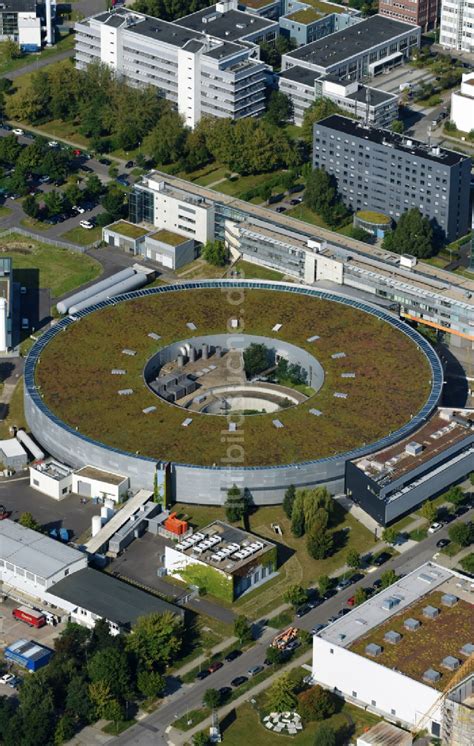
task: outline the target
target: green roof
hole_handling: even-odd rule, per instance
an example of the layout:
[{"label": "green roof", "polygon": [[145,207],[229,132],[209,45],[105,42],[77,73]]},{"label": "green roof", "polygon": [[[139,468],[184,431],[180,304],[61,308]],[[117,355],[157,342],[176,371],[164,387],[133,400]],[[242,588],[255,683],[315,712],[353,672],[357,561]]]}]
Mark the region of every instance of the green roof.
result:
[{"label": "green roof", "polygon": [[295,22],[303,24],[309,24],[320,19],[320,18],[324,17],[324,13],[322,13],[314,8],[308,8],[299,10],[287,16],[288,19]]},{"label": "green roof", "polygon": [[379,224],[387,224],[391,223],[391,218],[383,213],[373,211],[364,210],[356,212],[356,217],[362,220],[370,223]]},{"label": "green roof", "polygon": [[[223,421],[221,416],[193,413],[190,427],[181,427],[189,412],[162,400],[149,389],[143,378],[144,365],[160,347],[198,335],[228,332],[228,316],[236,313],[235,306],[229,306],[221,289],[194,288],[156,293],[123,301],[85,316],[77,323],[71,323],[43,349],[36,371],[36,383],[40,388],[44,403],[54,414],[85,435],[114,447],[160,460],[211,466],[224,460],[228,443],[222,437]],[[320,362],[326,374],[320,390],[301,404],[277,412],[283,427],[276,432],[272,413],[245,417],[245,466],[286,464],[327,457],[374,442],[406,424],[425,403],[429,395],[431,371],[425,355],[409,337],[386,322],[362,310],[333,301],[282,290],[247,289],[241,291],[246,333],[272,338],[275,324],[282,324],[278,337],[311,352]],[[115,367],[127,370],[116,382],[110,372]],[[124,361],[123,348],[135,349],[136,355]],[[133,388],[131,396],[118,396],[117,388]],[[148,335],[151,328],[161,336],[159,344]],[[356,378],[340,378],[343,372],[355,372]],[[146,417],[141,411],[150,406],[157,408]],[[324,416],[314,417],[310,409],[319,409]],[[346,400],[333,396],[338,392],[348,393]],[[191,333],[187,325],[190,321],[196,325],[196,331]],[[346,357],[333,359],[333,354],[343,351]],[[317,333],[319,340],[308,343]]]},{"label": "green roof", "polygon": [[139,238],[145,235],[150,231],[140,226],[130,223],[126,221],[119,221],[108,226],[107,225],[107,230],[109,230],[130,238],[135,239]]},{"label": "green roof", "polygon": [[171,231],[162,229],[150,235],[150,238],[164,243],[172,246],[176,246],[190,239]]}]

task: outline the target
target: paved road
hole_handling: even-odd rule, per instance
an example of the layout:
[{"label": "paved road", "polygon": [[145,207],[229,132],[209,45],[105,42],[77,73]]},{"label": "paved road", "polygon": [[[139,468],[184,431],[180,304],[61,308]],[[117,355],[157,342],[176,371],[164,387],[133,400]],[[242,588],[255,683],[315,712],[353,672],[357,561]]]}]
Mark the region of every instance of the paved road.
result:
[{"label": "paved road", "polygon": [[4,76],[12,80],[14,80],[26,73],[35,72],[44,67],[58,61],[74,56],[74,49],[69,49],[57,53],[56,55],[52,55],[44,58],[39,57],[35,59],[29,64],[15,70]]}]

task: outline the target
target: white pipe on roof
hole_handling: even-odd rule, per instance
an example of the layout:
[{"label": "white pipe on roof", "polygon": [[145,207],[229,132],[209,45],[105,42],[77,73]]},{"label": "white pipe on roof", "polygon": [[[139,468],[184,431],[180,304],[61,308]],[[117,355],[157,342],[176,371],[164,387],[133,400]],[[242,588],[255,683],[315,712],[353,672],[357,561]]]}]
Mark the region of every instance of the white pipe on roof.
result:
[{"label": "white pipe on roof", "polygon": [[31,453],[35,460],[40,460],[44,459],[45,455],[44,453],[28,434],[23,430],[17,430],[16,436],[17,440],[25,446],[30,453]]},{"label": "white pipe on roof", "polygon": [[138,272],[131,277],[129,277],[81,302],[74,305],[69,308],[69,314],[75,314],[87,308],[100,302],[138,288],[146,284],[148,280],[148,276],[142,272]]},{"label": "white pipe on roof", "polygon": [[66,314],[71,307],[84,301],[94,296],[98,293],[117,284],[123,280],[134,276],[136,272],[131,266],[112,275],[107,278],[96,283],[83,290],[72,295],[66,299],[59,302],[56,307],[60,314]]}]

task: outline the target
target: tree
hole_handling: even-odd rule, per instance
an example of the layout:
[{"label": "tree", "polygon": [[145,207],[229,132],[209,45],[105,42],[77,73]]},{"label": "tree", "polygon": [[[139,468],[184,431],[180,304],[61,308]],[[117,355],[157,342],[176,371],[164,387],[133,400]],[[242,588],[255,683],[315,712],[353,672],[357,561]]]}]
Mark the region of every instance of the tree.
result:
[{"label": "tree", "polygon": [[228,489],[225,507],[226,516],[229,521],[234,522],[241,520],[248,514],[249,508],[249,500],[246,492],[241,490],[234,484],[231,488]]},{"label": "tree", "polygon": [[315,525],[311,530],[307,537],[307,551],[313,559],[320,560],[325,558],[330,555],[334,545],[334,540],[332,534],[324,528],[319,529]]},{"label": "tree", "polygon": [[403,133],[405,129],[404,123],[400,120],[394,120],[391,124],[391,128],[392,132],[399,134],[403,134]]},{"label": "tree", "polygon": [[209,737],[207,733],[203,731],[196,733],[193,737],[193,746],[209,746],[210,742],[210,741]]},{"label": "tree", "polygon": [[313,742],[314,746],[336,746],[336,735],[334,730],[329,724],[322,722],[318,727],[314,735],[314,740]]},{"label": "tree", "polygon": [[336,701],[333,694],[319,685],[317,685],[298,694],[298,711],[304,721],[322,720],[330,718],[336,712]]},{"label": "tree", "polygon": [[308,592],[300,585],[296,584],[288,587],[284,595],[284,600],[295,608],[300,606],[307,602],[308,598]]},{"label": "tree", "polygon": [[127,649],[134,654],[144,669],[151,670],[165,666],[171,661],[175,660],[181,649],[184,636],[184,629],[182,620],[171,612],[159,613],[154,612],[150,614],[139,617],[135,625],[133,633],[126,638]]},{"label": "tree", "polygon": [[25,512],[21,514],[18,522],[22,526],[36,531],[40,531],[41,527],[39,523],[35,520],[30,512]]},{"label": "tree", "polygon": [[143,150],[147,154],[158,164],[167,164],[178,160],[184,155],[185,151],[186,136],[187,134],[182,116],[177,112],[170,110],[161,117],[156,125],[147,136],[143,143]]},{"label": "tree", "polygon": [[42,171],[48,175],[54,181],[63,181],[66,177],[70,169],[70,164],[68,155],[64,151],[48,148],[48,151],[45,156],[42,163]]},{"label": "tree", "polygon": [[349,116],[347,112],[340,109],[332,100],[325,98],[318,98],[305,110],[302,127],[301,128],[301,137],[308,145],[313,146],[313,127],[314,123],[332,114],[339,113],[346,117]]},{"label": "tree", "polygon": [[384,589],[395,583],[398,577],[393,569],[385,571],[381,576],[381,588]]},{"label": "tree", "polygon": [[464,557],[460,560],[460,564],[463,569],[467,572],[472,575],[474,575],[474,553],[470,553],[470,554]]},{"label": "tree", "polygon": [[[127,695],[131,688],[131,676],[126,655],[124,651],[116,647],[107,647],[97,651],[90,659],[87,664],[87,671],[92,683],[96,683],[100,682],[106,685],[109,689],[110,694],[114,698],[123,698]],[[133,638],[135,634],[129,636]]]},{"label": "tree", "polygon": [[386,250],[401,254],[411,254],[418,258],[425,258],[430,256],[433,252],[433,230],[428,218],[422,215],[416,208],[412,208],[401,215],[394,230],[385,234],[382,247]]},{"label": "tree", "polygon": [[449,539],[456,544],[462,547],[467,547],[474,541],[474,523],[455,522],[449,529]]},{"label": "tree", "polygon": [[361,559],[360,553],[353,549],[350,549],[347,555],[346,563],[350,568],[357,569],[361,567],[362,560]]},{"label": "tree", "polygon": [[125,216],[127,208],[125,204],[123,191],[114,184],[107,185],[106,191],[101,198],[101,204],[104,208],[112,217],[115,220]]},{"label": "tree", "polygon": [[214,689],[215,688],[210,688],[205,691],[203,698],[203,705],[210,709],[216,709],[220,705],[221,701],[221,696],[218,690]]},{"label": "tree", "polygon": [[22,148],[15,135],[7,135],[6,137],[0,138],[0,162],[10,165],[16,164],[22,149]]},{"label": "tree", "polygon": [[388,527],[382,530],[382,540],[391,545],[395,544],[398,536],[398,531],[392,527]]},{"label": "tree", "polygon": [[272,665],[279,665],[285,660],[285,655],[284,651],[272,646],[269,646],[266,651],[266,660]]},{"label": "tree", "polygon": [[14,715],[16,708],[12,698],[7,697],[2,695],[0,698],[0,741],[3,743],[5,739],[5,734],[7,733],[9,724]]},{"label": "tree", "polygon": [[267,697],[267,703],[268,709],[278,712],[285,712],[295,710],[297,703],[297,699],[294,690],[295,686],[289,674],[287,673],[277,678],[268,690]]},{"label": "tree", "polygon": [[267,105],[266,117],[268,121],[275,125],[279,126],[291,120],[293,115],[293,107],[291,99],[279,90],[273,90],[269,97]]},{"label": "tree", "polygon": [[110,699],[107,703],[105,707],[104,713],[104,717],[109,720],[114,724],[115,730],[116,735],[118,735],[118,726],[120,722],[124,716],[124,711],[123,707],[120,702],[116,699]]},{"label": "tree", "polygon": [[82,200],[85,195],[84,193],[77,184],[67,184],[63,191],[66,199],[72,205],[76,205]]},{"label": "tree", "polygon": [[365,589],[360,587],[356,589],[354,596],[354,601],[356,606],[360,605],[361,604],[366,601],[367,595]]},{"label": "tree", "polygon": [[234,634],[238,639],[241,645],[252,641],[253,638],[252,626],[245,615],[240,615],[234,619]]},{"label": "tree", "polygon": [[269,358],[269,350],[264,344],[252,343],[244,350],[243,357],[245,371],[247,378],[251,378],[266,370],[269,366],[270,361]]},{"label": "tree", "polygon": [[12,39],[8,37],[2,44],[2,52],[6,60],[13,60],[21,57],[22,53],[19,44]]},{"label": "tree", "polygon": [[51,688],[47,683],[45,673],[37,672],[34,676],[25,678],[19,692],[19,712],[21,716],[21,733],[18,737],[18,742],[25,746],[36,746],[40,743],[47,744],[52,740],[55,723],[53,694]]},{"label": "tree", "polygon": [[69,714],[65,713],[58,719],[56,726],[54,734],[54,742],[55,746],[60,746],[70,740],[74,736],[75,730],[74,722],[72,718]]},{"label": "tree", "polygon": [[305,529],[305,524],[304,507],[303,500],[299,496],[297,491],[293,505],[291,521],[291,530],[294,536],[298,538],[304,535]]},{"label": "tree", "polygon": [[224,241],[218,240],[208,241],[204,244],[201,254],[208,263],[214,266],[225,266],[229,257],[229,253]]},{"label": "tree", "polygon": [[102,183],[97,175],[98,174],[89,174],[87,178],[84,191],[84,195],[89,199],[94,200],[100,196],[104,190]]},{"label": "tree", "polygon": [[48,215],[54,215],[58,214],[63,210],[64,202],[64,198],[62,193],[55,190],[46,193],[44,197],[44,201],[47,211]]},{"label": "tree", "polygon": [[137,686],[140,692],[146,697],[150,699],[153,699],[162,695],[166,687],[166,682],[163,676],[159,672],[143,669],[138,672],[137,679]]},{"label": "tree", "polygon": [[438,511],[436,507],[432,501],[426,500],[422,505],[419,512],[422,517],[430,524],[432,524],[436,520]]},{"label": "tree", "polygon": [[96,682],[91,683],[88,688],[88,693],[90,701],[93,707],[93,711],[96,719],[102,718],[104,716],[108,702],[112,699],[109,685],[101,680]]},{"label": "tree", "polygon": [[283,503],[283,509],[287,517],[291,520],[293,507],[296,495],[296,489],[294,485],[290,485],[285,492]]},{"label": "tree", "polygon": [[324,169],[313,169],[307,178],[304,200],[305,204],[312,210],[319,214],[329,225],[334,227],[345,220],[348,214],[347,210],[341,202],[337,189],[336,181],[333,175],[328,174]]},{"label": "tree", "polygon": [[88,687],[84,678],[80,675],[76,675],[71,678],[67,687],[67,693],[65,703],[65,710],[73,719],[78,724],[84,724],[89,722],[91,705],[89,697]]},{"label": "tree", "polygon": [[27,195],[23,201],[23,210],[25,214],[35,219],[39,216],[40,210],[38,203],[34,195]]},{"label": "tree", "polygon": [[329,589],[331,585],[331,580],[327,575],[323,575],[319,577],[318,584],[320,594],[323,596],[326,594]]},{"label": "tree", "polygon": [[449,502],[456,506],[457,506],[464,502],[465,496],[463,491],[460,486],[453,486],[445,495],[445,499]]}]

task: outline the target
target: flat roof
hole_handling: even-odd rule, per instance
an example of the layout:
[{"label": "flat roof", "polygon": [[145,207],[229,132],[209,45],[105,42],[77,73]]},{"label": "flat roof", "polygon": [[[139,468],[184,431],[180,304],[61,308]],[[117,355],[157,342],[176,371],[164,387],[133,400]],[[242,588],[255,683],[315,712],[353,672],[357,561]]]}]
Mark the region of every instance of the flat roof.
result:
[{"label": "flat roof", "polygon": [[109,484],[118,486],[128,479],[126,476],[120,475],[105,471],[89,465],[88,464],[75,472],[76,476],[85,478],[104,482]]},{"label": "flat roof", "polygon": [[194,31],[207,34],[226,41],[235,42],[250,34],[256,33],[277,26],[277,22],[257,15],[233,9],[222,13],[216,10],[216,5],[211,6],[177,19],[176,23]]},{"label": "flat roof", "polygon": [[470,156],[437,146],[430,146],[418,140],[383,129],[373,127],[341,115],[333,114],[319,121],[316,126],[322,126],[348,136],[355,137],[383,146],[389,149],[432,161],[442,165],[453,166],[464,160],[470,160]]},{"label": "flat roof", "polygon": [[184,611],[174,605],[101,571],[90,568],[85,568],[67,577],[55,584],[49,589],[49,593],[81,608],[85,609],[107,620],[126,628],[131,628],[140,616],[152,613],[170,613],[184,615]]},{"label": "flat roof", "polygon": [[412,24],[405,23],[377,14],[352,26],[329,35],[286,54],[285,57],[289,59],[301,60],[319,67],[328,68],[358,54],[362,54],[367,50],[384,43],[388,43],[392,39],[411,31],[416,31],[420,28]]},{"label": "flat roof", "polygon": [[279,73],[279,78],[287,79],[293,81],[303,84],[309,87],[314,87],[314,81],[320,77],[320,73],[318,73],[305,67],[296,65]]},{"label": "flat roof", "polygon": [[375,746],[411,746],[413,742],[412,734],[392,724],[384,721],[381,721],[367,731],[361,736],[364,746],[369,744]]},{"label": "flat roof", "polygon": [[[474,413],[456,414],[452,417],[438,408],[429,420],[416,431],[393,446],[361,459],[354,461],[355,465],[368,476],[376,482],[384,485],[391,483],[425,463],[454,445],[461,442],[474,434]],[[421,446],[421,452],[414,455],[406,450],[409,445]]]},{"label": "flat roof", "polygon": [[107,226],[106,227],[107,231],[112,231],[121,235],[134,239],[139,238],[145,235],[149,232],[147,229],[137,225],[123,220],[121,220]]},{"label": "flat roof", "polygon": [[[174,549],[216,568],[231,574],[236,573],[243,567],[253,562],[275,546],[273,543],[256,535],[218,520],[216,520],[193,534],[194,538],[203,537],[185,547],[192,537],[173,546]],[[204,543],[213,538],[215,542],[208,548],[204,548]],[[218,559],[220,553],[226,554],[222,558]],[[239,557],[240,553],[246,553],[245,557]]]},{"label": "flat roof", "polygon": [[165,229],[161,229],[151,234],[150,234],[149,238],[159,241],[172,246],[177,246],[185,242],[190,240],[190,238],[176,233],[172,231]]},{"label": "flat roof", "polygon": [[0,557],[3,561],[11,563],[27,571],[47,579],[71,565],[85,559],[85,555],[81,552],[38,532],[22,526],[6,518],[6,520],[0,521]]},{"label": "flat roof", "polygon": [[19,441],[15,438],[10,438],[12,439],[0,440],[0,449],[7,458],[26,456],[28,455],[25,450]]}]

